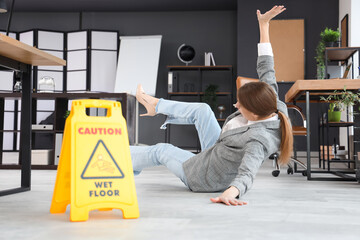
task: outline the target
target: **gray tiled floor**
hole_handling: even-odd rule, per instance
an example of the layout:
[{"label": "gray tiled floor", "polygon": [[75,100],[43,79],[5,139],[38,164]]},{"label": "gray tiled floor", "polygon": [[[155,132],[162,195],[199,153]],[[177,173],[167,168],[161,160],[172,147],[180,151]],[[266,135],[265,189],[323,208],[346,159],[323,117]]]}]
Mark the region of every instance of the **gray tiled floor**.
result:
[{"label": "gray tiled floor", "polygon": [[[197,239],[287,239],[334,239],[339,240],[360,239],[360,184],[353,182],[330,182],[308,181],[299,174],[289,176],[283,172],[277,179],[271,176],[271,163],[267,162],[259,172],[253,188],[243,199],[249,202],[248,206],[231,207],[210,202],[209,198],[218,195],[213,193],[193,193],[186,189],[183,184],[164,168],[160,167],[147,170],[135,178],[141,218],[133,220],[124,220],[120,211],[101,212],[95,211],[91,212],[88,222],[74,223],[69,222],[69,206],[66,214],[51,215],[49,212],[56,171],[32,171],[32,191],[8,196],[0,197],[0,239]],[[0,189],[16,186],[19,178],[19,171],[13,170],[0,170]]]}]

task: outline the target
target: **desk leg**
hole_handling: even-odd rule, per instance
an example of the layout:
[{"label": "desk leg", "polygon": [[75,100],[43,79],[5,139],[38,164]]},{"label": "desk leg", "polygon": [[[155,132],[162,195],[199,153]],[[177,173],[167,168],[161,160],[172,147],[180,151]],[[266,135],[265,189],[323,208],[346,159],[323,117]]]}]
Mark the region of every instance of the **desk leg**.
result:
[{"label": "desk leg", "polygon": [[310,148],[311,144],[310,146],[310,96],[309,91],[306,91],[306,125],[307,137],[306,135],[307,141],[307,178],[309,180],[311,180],[311,163]]},{"label": "desk leg", "polygon": [[134,100],[136,101],[135,110],[136,115],[135,118],[135,140],[134,144],[135,146],[139,145],[139,104],[138,100]]},{"label": "desk leg", "polygon": [[32,90],[31,83],[31,65],[27,65],[26,72],[23,72],[22,81],[22,90],[21,113],[21,122],[20,145],[20,153],[21,175],[21,187],[30,190],[31,180],[31,129],[32,121],[31,123],[32,117],[31,119],[32,101],[31,94]]},{"label": "desk leg", "polygon": [[[6,99],[2,98],[0,100],[0,130],[4,130],[4,120],[5,112],[4,114],[5,108],[5,100]],[[0,133],[0,165],[2,164],[3,152],[3,137],[4,135],[2,131]]]}]

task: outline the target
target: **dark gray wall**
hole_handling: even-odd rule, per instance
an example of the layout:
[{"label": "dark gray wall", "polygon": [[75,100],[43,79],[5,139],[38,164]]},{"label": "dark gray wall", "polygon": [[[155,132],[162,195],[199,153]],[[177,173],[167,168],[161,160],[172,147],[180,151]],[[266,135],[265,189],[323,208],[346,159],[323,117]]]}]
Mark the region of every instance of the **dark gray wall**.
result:
[{"label": "dark gray wall", "polygon": [[[257,78],[256,68],[257,50],[257,44],[259,40],[259,35],[256,11],[258,8],[262,13],[277,4],[284,4],[287,10],[277,17],[277,19],[299,19],[301,18],[305,20],[305,79],[315,79],[316,75],[315,48],[320,38],[319,35],[327,26],[333,29],[338,29],[338,18],[339,4],[338,0],[288,0],[280,2],[273,0],[259,0],[255,1],[249,0],[238,0],[237,39],[238,43],[237,48],[237,73],[239,75]],[[318,126],[318,116],[321,109],[319,104],[311,104],[311,130],[313,134],[311,136],[311,150],[317,151],[318,136],[317,132]],[[279,83],[280,97],[283,101],[286,92],[291,87],[292,83]],[[298,150],[305,150],[305,139],[300,137],[296,139],[296,145]],[[299,104],[304,110],[305,110],[304,104]]]},{"label": "dark gray wall", "polygon": [[[59,1],[39,0],[17,0],[14,7],[15,11],[24,12],[103,12],[131,12],[168,11],[166,12],[175,11],[203,11],[236,10],[237,0],[170,0],[124,0],[63,0]],[[11,6],[12,0],[5,0],[8,7]]]},{"label": "dark gray wall", "polygon": [[[160,58],[156,97],[167,97],[167,65],[185,65],[177,59],[177,49],[181,44],[185,43],[194,47],[196,51],[196,55],[191,65],[204,65],[204,52],[213,51],[217,65],[231,65],[236,66],[236,11],[205,11],[203,12],[153,12],[131,13],[94,13],[84,14],[84,28],[97,29],[115,29],[119,31],[121,35],[150,35],[159,34],[163,36]],[[139,142],[149,144],[154,144],[165,140],[164,130],[158,130],[165,118],[162,116],[157,116],[153,118],[146,117],[140,118]],[[182,140],[175,142],[181,146],[191,146],[196,142],[193,136],[195,131],[191,128],[181,128],[182,134],[175,133],[171,136]]]},{"label": "dark gray wall", "polygon": [[[204,65],[204,52],[213,52],[217,65],[233,65],[236,73],[236,11],[188,11],[184,12],[105,12],[83,13],[82,25],[83,29],[95,29],[114,30],[119,31],[120,35],[130,36],[131,35],[163,35],[160,57],[156,97],[167,97],[167,65],[184,65],[177,58],[177,49],[181,44],[185,43],[194,47],[196,51],[196,55],[191,65]],[[35,28],[64,31],[79,30],[79,13],[25,13],[18,12],[13,14],[13,22],[11,28],[14,31],[21,31]],[[162,116],[157,116],[153,118],[146,117],[140,118],[140,134],[139,139],[141,143],[152,144],[163,142],[165,138],[164,131],[159,129],[165,118]],[[6,15],[0,15],[0,28],[5,29],[7,21]],[[191,134],[188,139],[186,136],[183,141],[195,141],[193,136],[194,130],[183,130]],[[141,108],[141,112],[145,111]]]},{"label": "dark gray wall", "polygon": [[[14,12],[12,18],[11,26],[10,27],[10,31],[22,31],[36,28],[50,30],[64,31],[68,31],[77,30],[79,26],[79,13],[39,13],[33,12],[35,13],[25,12]],[[8,14],[0,14],[0,29],[6,29],[8,20]]]}]

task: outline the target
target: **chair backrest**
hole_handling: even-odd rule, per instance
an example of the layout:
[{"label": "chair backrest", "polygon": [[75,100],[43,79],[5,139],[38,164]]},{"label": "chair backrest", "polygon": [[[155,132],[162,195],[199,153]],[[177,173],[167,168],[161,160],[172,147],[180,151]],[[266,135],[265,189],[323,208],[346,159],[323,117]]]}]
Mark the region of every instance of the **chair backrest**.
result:
[{"label": "chair backrest", "polygon": [[252,82],[257,82],[260,80],[258,79],[250,78],[239,76],[238,76],[236,80],[236,86],[238,90],[239,88],[247,83]]},{"label": "chair backrest", "polygon": [[[306,136],[306,120],[305,116],[302,112],[302,109],[299,107],[295,105],[293,105],[287,104],[287,108],[290,109],[294,110],[301,115],[302,121],[303,122],[302,126],[292,126],[293,134],[293,135],[300,136]],[[242,76],[238,76],[236,80],[236,85],[237,89],[250,82],[258,82],[259,80],[259,79],[243,77]]]}]

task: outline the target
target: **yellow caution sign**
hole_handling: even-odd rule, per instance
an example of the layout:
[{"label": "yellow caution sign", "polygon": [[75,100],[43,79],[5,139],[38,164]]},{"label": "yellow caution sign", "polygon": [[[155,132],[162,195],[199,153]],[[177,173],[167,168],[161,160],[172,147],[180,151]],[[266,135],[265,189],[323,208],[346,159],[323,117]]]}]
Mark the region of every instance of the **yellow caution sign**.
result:
[{"label": "yellow caution sign", "polygon": [[[79,100],[73,101],[70,115],[66,120],[63,140],[55,186],[50,211],[52,213],[64,213],[68,204],[70,204],[70,221],[87,221],[90,211],[97,209],[102,210],[121,209],[123,213],[123,218],[139,218],[139,213],[129,146],[126,124],[125,120],[122,115],[121,106],[119,102],[100,100]],[[107,116],[103,117],[93,117],[86,115],[86,108],[106,108],[107,112]]]}]

